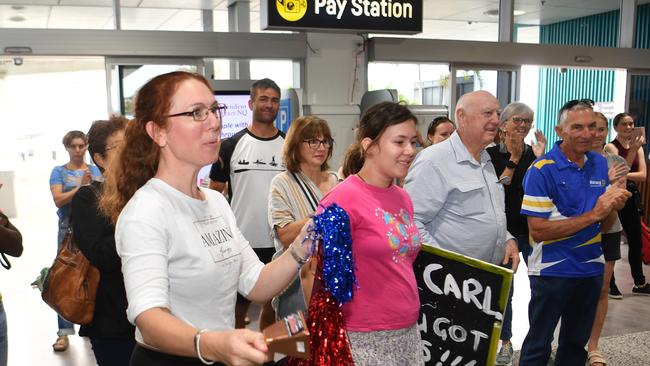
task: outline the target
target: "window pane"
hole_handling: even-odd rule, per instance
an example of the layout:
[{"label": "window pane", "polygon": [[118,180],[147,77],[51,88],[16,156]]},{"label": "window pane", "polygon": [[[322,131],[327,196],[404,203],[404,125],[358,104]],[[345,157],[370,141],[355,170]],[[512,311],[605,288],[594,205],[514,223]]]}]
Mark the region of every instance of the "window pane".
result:
[{"label": "window pane", "polygon": [[[450,93],[448,88],[449,76],[449,66],[445,64],[404,64],[375,62],[368,65],[368,76],[369,90],[388,89],[397,89],[399,97],[399,99],[411,104],[421,105],[425,104],[442,105],[449,105],[449,101]],[[399,78],[394,77],[399,74]]]},{"label": "window pane", "polygon": [[581,1],[577,0],[546,2],[523,0],[515,0],[515,10],[523,13],[515,16],[515,41],[522,43],[532,43],[594,46],[603,47],[616,47],[618,43],[619,1]]}]

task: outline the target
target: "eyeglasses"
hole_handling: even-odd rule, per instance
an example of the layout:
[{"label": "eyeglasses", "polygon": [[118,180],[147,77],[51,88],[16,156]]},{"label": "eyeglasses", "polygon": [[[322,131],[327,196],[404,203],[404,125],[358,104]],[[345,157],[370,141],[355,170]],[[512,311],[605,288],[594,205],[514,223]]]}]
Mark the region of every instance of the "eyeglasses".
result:
[{"label": "eyeglasses", "polygon": [[204,121],[208,118],[209,112],[212,112],[219,121],[221,121],[223,112],[228,108],[225,104],[215,104],[210,107],[201,106],[191,111],[178,113],[166,116],[169,118],[174,117],[183,116],[192,117],[194,121],[200,122]]},{"label": "eyeglasses", "polygon": [[324,148],[328,149],[332,146],[333,142],[333,139],[322,139],[324,140],[316,139],[306,139],[302,141],[306,143],[307,143],[310,149],[315,150],[322,144]]},{"label": "eyeglasses", "polygon": [[107,152],[120,146],[122,142],[122,140],[116,142],[110,146],[106,146],[105,151]]},{"label": "eyeglasses", "polygon": [[516,124],[520,124],[524,123],[527,124],[531,124],[533,123],[533,119],[529,118],[512,117],[511,120],[511,121]]}]

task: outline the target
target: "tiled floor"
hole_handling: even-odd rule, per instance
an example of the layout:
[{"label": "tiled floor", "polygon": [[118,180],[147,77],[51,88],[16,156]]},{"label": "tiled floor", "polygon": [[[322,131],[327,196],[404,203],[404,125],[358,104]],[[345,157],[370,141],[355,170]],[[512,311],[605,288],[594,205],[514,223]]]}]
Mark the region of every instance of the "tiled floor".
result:
[{"label": "tiled floor", "polygon": [[[55,253],[56,219],[55,211],[47,184],[50,168],[34,166],[29,177],[18,175],[16,179],[17,199],[19,203],[18,218],[12,221],[23,231],[25,251],[22,257],[12,260],[14,267],[9,271],[0,268],[0,285],[7,314],[9,331],[9,365],[14,366],[33,365],[66,366],[86,366],[95,364],[89,342],[77,336],[71,336],[71,348],[66,353],[53,353],[51,346],[56,337],[56,316],[40,299],[40,293],[29,286],[41,268],[50,264]],[[616,272],[619,287],[625,296],[624,300],[611,300],[609,310],[602,337],[646,331],[650,331],[650,297],[631,295],[632,282],[626,258],[627,246],[623,246],[624,258],[617,263]],[[527,331],[527,305],[529,294],[528,280],[523,266],[515,276],[515,287],[513,321],[513,342],[515,349],[519,349]],[[645,273],[650,279],[650,267],[644,266]]]}]

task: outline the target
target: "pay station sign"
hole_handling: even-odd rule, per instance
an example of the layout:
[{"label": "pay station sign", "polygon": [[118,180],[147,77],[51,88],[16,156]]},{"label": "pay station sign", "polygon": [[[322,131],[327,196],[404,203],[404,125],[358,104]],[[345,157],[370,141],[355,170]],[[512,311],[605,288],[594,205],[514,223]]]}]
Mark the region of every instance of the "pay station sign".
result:
[{"label": "pay station sign", "polygon": [[322,30],[327,30],[359,32],[413,34],[422,32],[422,26],[423,0],[261,0],[261,28],[267,30],[305,30],[309,31]]}]

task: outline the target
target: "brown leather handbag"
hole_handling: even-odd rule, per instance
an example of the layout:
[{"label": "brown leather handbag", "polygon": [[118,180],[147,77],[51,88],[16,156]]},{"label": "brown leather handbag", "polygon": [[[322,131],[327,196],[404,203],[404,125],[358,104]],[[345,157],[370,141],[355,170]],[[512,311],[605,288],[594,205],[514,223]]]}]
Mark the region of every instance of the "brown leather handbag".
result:
[{"label": "brown leather handbag", "polygon": [[43,285],[42,299],[63,318],[73,323],[80,324],[87,324],[92,321],[94,312],[96,294],[100,276],[99,270],[92,265],[79,249],[74,242],[71,229],[68,229],[61,248],[48,272]]}]

